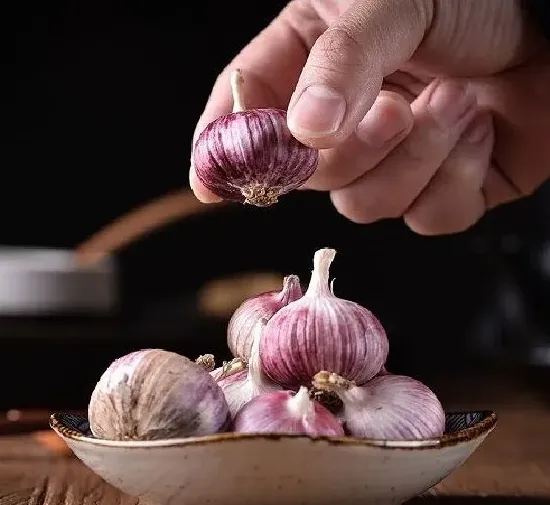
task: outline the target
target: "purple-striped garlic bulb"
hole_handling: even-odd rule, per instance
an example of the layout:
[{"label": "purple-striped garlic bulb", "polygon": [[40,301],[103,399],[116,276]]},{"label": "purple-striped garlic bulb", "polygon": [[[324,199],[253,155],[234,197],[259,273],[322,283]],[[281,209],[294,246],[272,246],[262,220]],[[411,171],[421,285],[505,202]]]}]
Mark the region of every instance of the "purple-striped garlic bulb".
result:
[{"label": "purple-striped garlic bulb", "polygon": [[262,368],[272,380],[286,388],[295,390],[302,385],[309,384],[316,373],[321,370],[330,370],[360,385],[365,383],[381,371],[389,351],[389,343],[382,325],[371,312],[357,303],[336,297],[329,285],[329,270],[336,253],[334,249],[325,248],[317,251],[314,256],[314,267],[308,288],[304,296],[282,308],[272,316],[265,327],[260,346]]},{"label": "purple-striped garlic bulb", "polygon": [[344,430],[339,420],[321,404],[310,397],[308,390],[304,385],[297,392],[285,391],[266,393],[255,397],[242,407],[235,417],[233,422],[232,431],[248,433],[278,433],[317,436],[344,436]]},{"label": "purple-striped garlic bulb", "polygon": [[88,409],[90,428],[95,437],[112,440],[150,440],[209,435],[226,429],[230,421],[229,409],[222,390],[204,367],[176,353],[160,349],[145,349],[128,354],[114,361],[101,376],[92,393]]},{"label": "purple-striped garlic bulb", "polygon": [[199,136],[194,146],[192,157],[195,171],[198,178],[206,188],[223,199],[265,207],[277,203],[279,197],[303,185],[316,170],[318,162],[318,151],[299,142],[291,133],[287,125],[287,115],[285,111],[273,108],[245,110],[242,90],[243,78],[240,69],[235,69],[230,76],[234,103],[233,112],[220,117],[209,124]]},{"label": "purple-striped garlic bulb", "polygon": [[284,277],[282,289],[279,291],[270,291],[245,300],[236,310],[230,320],[228,325],[227,338],[228,346],[233,355],[246,361],[250,359],[251,350],[256,328],[264,325],[263,320],[269,320],[278,310],[303,296],[299,278],[295,274]]},{"label": "purple-striped garlic bulb", "polygon": [[343,407],[339,414],[347,433],[356,437],[389,440],[419,440],[438,437],[444,433],[445,425],[445,414],[442,406],[436,395],[427,386],[416,380],[409,377],[385,373],[374,378],[362,386],[358,386],[336,374],[321,370],[314,378],[313,385],[317,390],[334,392],[342,401]]}]

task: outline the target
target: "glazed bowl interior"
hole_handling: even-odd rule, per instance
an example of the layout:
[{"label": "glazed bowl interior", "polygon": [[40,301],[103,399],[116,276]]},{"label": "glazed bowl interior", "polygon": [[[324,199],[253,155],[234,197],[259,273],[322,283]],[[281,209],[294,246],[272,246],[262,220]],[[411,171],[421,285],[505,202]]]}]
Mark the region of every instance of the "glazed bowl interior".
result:
[{"label": "glazed bowl interior", "polygon": [[293,435],[221,433],[204,437],[150,441],[113,441],[94,438],[86,418],[70,414],[53,414],[50,425],[87,466],[106,481],[123,491],[150,503],[162,505],[253,504],[360,504],[370,502],[393,504],[401,503],[427,490],[445,477],[466,460],[496,425],[496,413],[488,411],[450,413],[446,414],[446,432],[442,437],[417,441],[401,441],[360,439],[348,437],[313,437]]}]

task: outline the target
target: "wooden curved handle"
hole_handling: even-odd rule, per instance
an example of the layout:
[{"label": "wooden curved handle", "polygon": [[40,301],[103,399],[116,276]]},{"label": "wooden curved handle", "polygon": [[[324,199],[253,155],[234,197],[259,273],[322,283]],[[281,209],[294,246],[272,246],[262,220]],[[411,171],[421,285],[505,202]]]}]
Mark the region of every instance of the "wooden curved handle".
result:
[{"label": "wooden curved handle", "polygon": [[120,249],[159,228],[184,217],[200,214],[209,211],[218,209],[222,206],[228,205],[226,201],[216,204],[204,204],[198,201],[191,190],[181,190],[160,197],[137,208],[118,218],[100,230],[82,243],[76,248],[77,258],[83,266],[90,266],[96,263],[106,256]]}]

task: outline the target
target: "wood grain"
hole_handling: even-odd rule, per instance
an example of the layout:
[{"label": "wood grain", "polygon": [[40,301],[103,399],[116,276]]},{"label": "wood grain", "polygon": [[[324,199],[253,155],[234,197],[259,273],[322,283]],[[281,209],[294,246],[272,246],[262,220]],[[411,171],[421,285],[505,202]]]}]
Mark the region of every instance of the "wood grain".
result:
[{"label": "wood grain", "polygon": [[[421,503],[434,501],[448,505],[477,505],[483,496],[483,503],[488,505],[537,504],[550,503],[550,439],[547,432],[550,422],[550,408],[530,406],[520,409],[513,407],[502,411],[498,427],[479,450],[460,468],[429,492],[427,496],[414,501]],[[36,436],[0,437],[0,505],[149,505],[122,493],[107,484],[85,467],[75,458],[68,457],[40,443]]]}]

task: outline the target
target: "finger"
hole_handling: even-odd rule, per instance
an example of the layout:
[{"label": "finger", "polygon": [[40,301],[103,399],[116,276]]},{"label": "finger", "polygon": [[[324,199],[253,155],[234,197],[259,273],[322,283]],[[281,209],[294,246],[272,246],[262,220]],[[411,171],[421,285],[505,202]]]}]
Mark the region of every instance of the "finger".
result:
[{"label": "finger", "polygon": [[485,198],[485,202],[487,209],[491,209],[499,205],[519,199],[523,196],[516,186],[505,176],[503,171],[498,166],[494,160],[490,166],[482,189]]},{"label": "finger", "polygon": [[374,102],[381,88],[384,77],[393,72],[410,58],[421,42],[425,33],[431,22],[431,3],[423,0],[410,0],[406,2],[397,2],[393,0],[363,1],[357,0],[340,16],[339,20],[321,35],[312,48],[290,102],[288,122],[290,129],[297,138],[306,144],[323,149],[335,146],[344,139],[350,136]]},{"label": "finger", "polygon": [[[230,74],[233,69],[241,68],[244,78],[243,93],[247,108],[267,107],[271,106],[286,109],[291,95],[307,57],[308,51],[327,26],[309,3],[296,0],[288,5],[273,22],[248,45],[239,54],[224,70],[216,80],[207,103],[194,131],[192,146],[207,125],[220,116],[231,112],[233,105],[230,84]],[[204,187],[197,178],[191,165],[189,176],[190,186],[201,201],[207,203],[220,200]]]},{"label": "finger", "polygon": [[367,223],[381,219],[402,216],[423,189],[452,150],[475,113],[476,99],[465,82],[455,81],[434,81],[411,105],[415,120],[414,127],[410,134],[373,169],[348,186],[330,193],[333,203],[339,212],[354,222]]},{"label": "finger", "polygon": [[341,188],[351,183],[380,162],[411,131],[413,124],[413,116],[409,103],[402,96],[392,92],[382,91],[371,108],[359,124],[354,134],[336,148],[320,151],[320,158],[318,167],[313,175],[302,188],[326,191]]},{"label": "finger", "polygon": [[478,115],[468,127],[458,143],[427,186],[405,214],[404,219],[409,228],[422,235],[437,235],[461,232],[473,225],[482,217],[486,210],[485,200],[482,189],[491,159],[494,142],[491,114],[485,112]]}]

